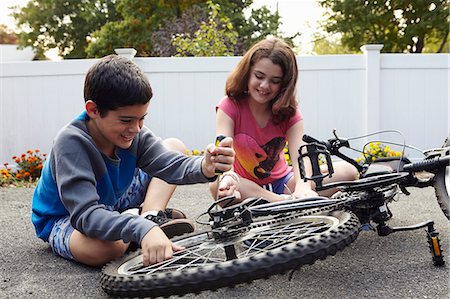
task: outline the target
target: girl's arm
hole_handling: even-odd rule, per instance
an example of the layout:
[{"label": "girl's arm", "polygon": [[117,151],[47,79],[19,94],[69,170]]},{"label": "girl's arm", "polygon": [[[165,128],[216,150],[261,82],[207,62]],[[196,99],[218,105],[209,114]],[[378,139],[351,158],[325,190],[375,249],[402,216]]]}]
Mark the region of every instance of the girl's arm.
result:
[{"label": "girl's arm", "polygon": [[220,109],[217,109],[216,116],[216,135],[217,135],[221,134],[226,136],[227,137],[234,137],[234,121],[224,112]]},{"label": "girl's arm", "polygon": [[[288,143],[288,147],[290,155],[293,168],[294,178],[295,184],[295,188],[293,192],[295,198],[301,198],[308,197],[317,196],[317,193],[313,190],[313,186],[311,181],[304,182],[300,176],[300,170],[298,160],[299,155],[298,150],[304,143],[302,139],[304,132],[304,124],[303,120],[301,120],[288,129],[287,134]],[[311,167],[309,160],[305,160],[305,167],[306,175],[309,176],[312,174]]]}]

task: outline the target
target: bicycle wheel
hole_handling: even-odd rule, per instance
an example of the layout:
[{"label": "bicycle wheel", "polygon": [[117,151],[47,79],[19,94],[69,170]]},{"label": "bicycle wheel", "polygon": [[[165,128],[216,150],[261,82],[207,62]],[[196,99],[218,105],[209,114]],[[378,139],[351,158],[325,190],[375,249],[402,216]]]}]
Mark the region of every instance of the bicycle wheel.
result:
[{"label": "bicycle wheel", "polygon": [[305,264],[310,264],[319,259],[324,259],[329,255],[333,255],[356,239],[359,231],[359,221],[354,214],[343,211],[335,211],[325,215],[303,216],[277,216],[265,221],[252,223],[244,232],[240,232],[226,240],[218,240],[213,238],[212,231],[183,236],[173,241],[187,248],[180,252],[176,252],[172,258],[161,263],[146,267],[142,266],[142,256],[139,250],[110,263],[103,268],[102,272],[101,285],[105,292],[113,296],[126,297],[153,297],[179,295],[217,289],[268,277],[274,274],[284,273],[288,270],[297,268]]},{"label": "bicycle wheel", "polygon": [[[441,209],[447,218],[450,220],[450,166],[447,166],[439,171],[435,176],[434,181],[434,187],[437,200]],[[443,147],[450,146],[450,135],[444,143]]]}]

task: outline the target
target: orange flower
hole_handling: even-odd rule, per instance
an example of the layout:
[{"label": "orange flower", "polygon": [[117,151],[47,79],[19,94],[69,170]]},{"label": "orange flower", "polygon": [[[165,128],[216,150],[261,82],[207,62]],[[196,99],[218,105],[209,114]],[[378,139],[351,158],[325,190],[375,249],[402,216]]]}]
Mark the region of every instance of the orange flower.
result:
[{"label": "orange flower", "polygon": [[39,149],[35,149],[35,153],[39,153],[40,152]]},{"label": "orange flower", "polygon": [[25,172],[24,174],[24,178],[28,178],[30,175],[30,173],[29,172]]},{"label": "orange flower", "polygon": [[34,152],[31,150],[27,150],[28,155],[29,154],[32,154]]},{"label": "orange flower", "polygon": [[17,179],[20,179],[22,175],[19,173],[17,173],[16,176]]}]

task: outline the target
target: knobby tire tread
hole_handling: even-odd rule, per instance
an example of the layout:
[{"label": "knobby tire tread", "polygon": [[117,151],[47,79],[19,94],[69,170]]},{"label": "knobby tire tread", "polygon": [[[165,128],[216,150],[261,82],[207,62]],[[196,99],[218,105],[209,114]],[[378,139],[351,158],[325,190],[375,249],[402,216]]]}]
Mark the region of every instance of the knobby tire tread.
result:
[{"label": "knobby tire tread", "polygon": [[267,278],[275,274],[282,274],[292,269],[296,269],[303,265],[312,264],[317,260],[324,259],[330,255],[334,255],[340,250],[352,243],[358,236],[360,224],[358,218],[351,212],[337,211],[343,220],[338,226],[321,234],[320,238],[314,237],[310,239],[287,245],[268,252],[252,256],[202,267],[185,270],[176,273],[149,275],[118,275],[117,270],[121,264],[140,254],[140,251],[133,252],[122,258],[114,261],[105,266],[102,271],[101,286],[109,295],[119,297],[167,297],[173,295],[180,295],[233,286],[242,283],[248,283],[254,280]]},{"label": "knobby tire tread", "polygon": [[[434,183],[434,187],[437,200],[440,207],[445,216],[450,220],[450,196],[447,191],[446,184],[445,186],[446,176],[446,170],[445,168],[440,170],[439,171],[435,176]],[[448,136],[443,145],[443,147],[445,147],[450,146],[450,136]]]}]

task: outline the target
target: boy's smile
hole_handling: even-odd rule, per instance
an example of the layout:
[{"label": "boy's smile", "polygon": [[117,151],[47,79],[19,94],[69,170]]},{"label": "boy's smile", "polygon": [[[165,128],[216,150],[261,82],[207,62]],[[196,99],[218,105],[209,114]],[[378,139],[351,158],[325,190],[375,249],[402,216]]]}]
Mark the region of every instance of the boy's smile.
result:
[{"label": "boy's smile", "polygon": [[102,152],[110,157],[115,157],[115,147],[126,149],[130,147],[134,139],[141,129],[142,128],[149,104],[141,104],[121,107],[115,110],[110,110],[102,118],[94,102],[88,101],[86,104],[86,110],[90,118],[87,124],[89,131],[97,146]]}]

